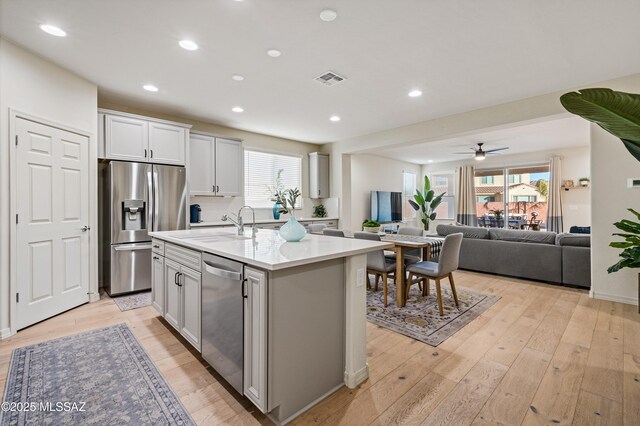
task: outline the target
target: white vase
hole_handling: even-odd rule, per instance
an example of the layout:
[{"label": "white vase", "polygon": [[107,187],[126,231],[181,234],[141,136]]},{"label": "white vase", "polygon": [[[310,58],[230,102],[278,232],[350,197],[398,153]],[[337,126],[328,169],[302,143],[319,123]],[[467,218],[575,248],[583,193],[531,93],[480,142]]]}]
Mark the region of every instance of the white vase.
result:
[{"label": "white vase", "polygon": [[299,223],[294,216],[291,216],[289,220],[281,227],[279,231],[279,235],[288,242],[297,242],[303,239],[306,233],[304,226]]}]

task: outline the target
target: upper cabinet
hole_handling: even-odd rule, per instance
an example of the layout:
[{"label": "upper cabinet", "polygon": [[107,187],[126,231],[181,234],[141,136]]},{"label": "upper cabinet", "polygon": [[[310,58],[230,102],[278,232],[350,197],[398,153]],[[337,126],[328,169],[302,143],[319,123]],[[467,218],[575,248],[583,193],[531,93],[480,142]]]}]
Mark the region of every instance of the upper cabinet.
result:
[{"label": "upper cabinet", "polygon": [[309,171],[310,175],[309,180],[310,190],[309,197],[313,199],[323,198],[327,198],[330,196],[329,177],[329,155],[315,152],[309,154]]},{"label": "upper cabinet", "polygon": [[108,159],[156,163],[160,164],[185,165],[186,145],[187,137],[190,126],[151,118],[104,110],[99,110],[100,157]]},{"label": "upper cabinet", "polygon": [[191,132],[190,136],[189,149],[189,171],[190,191],[191,195],[204,196],[241,196],[243,191],[243,154],[242,141],[238,140],[218,137],[204,133]]}]

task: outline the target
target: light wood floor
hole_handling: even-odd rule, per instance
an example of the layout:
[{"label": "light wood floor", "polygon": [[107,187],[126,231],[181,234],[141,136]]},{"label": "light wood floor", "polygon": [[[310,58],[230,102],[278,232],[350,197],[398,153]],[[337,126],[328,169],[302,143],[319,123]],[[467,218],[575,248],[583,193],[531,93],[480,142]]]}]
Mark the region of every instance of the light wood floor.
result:
[{"label": "light wood floor", "polygon": [[[588,292],[524,281],[459,271],[456,275],[457,286],[502,296],[496,304],[456,334],[435,348],[368,323],[368,359],[371,377],[356,389],[342,388],[296,420],[295,425],[322,424],[366,425],[412,424],[445,425],[490,424],[640,425],[640,315],[634,306],[588,299]],[[4,389],[11,352],[14,348],[125,321],[198,424],[271,424],[268,420],[205,365],[201,359],[150,307],[121,313],[113,301],[106,299],[76,309],[35,325],[0,343],[0,389]]]}]

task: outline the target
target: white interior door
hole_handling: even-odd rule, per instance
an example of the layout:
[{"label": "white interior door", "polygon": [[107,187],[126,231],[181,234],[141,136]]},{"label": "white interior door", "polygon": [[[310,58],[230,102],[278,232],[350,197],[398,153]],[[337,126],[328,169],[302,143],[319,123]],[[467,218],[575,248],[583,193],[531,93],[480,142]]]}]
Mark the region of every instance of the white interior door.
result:
[{"label": "white interior door", "polygon": [[16,117],[15,125],[17,140],[15,161],[16,173],[16,255],[17,267],[15,272],[17,293],[16,298],[16,329],[20,329],[89,301],[89,233],[82,229],[89,224],[89,178],[88,137]]}]

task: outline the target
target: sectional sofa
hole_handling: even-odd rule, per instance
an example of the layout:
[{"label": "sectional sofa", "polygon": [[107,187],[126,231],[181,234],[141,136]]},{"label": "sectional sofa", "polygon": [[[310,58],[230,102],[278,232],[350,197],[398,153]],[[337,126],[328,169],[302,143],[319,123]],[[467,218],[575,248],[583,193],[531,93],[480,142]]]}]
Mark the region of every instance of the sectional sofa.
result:
[{"label": "sectional sofa", "polygon": [[550,232],[513,230],[450,225],[438,225],[436,229],[439,236],[445,236],[452,233],[461,232],[464,236],[461,248],[459,265],[461,269],[483,272],[588,288],[591,286],[590,265],[590,236]]}]

